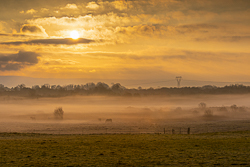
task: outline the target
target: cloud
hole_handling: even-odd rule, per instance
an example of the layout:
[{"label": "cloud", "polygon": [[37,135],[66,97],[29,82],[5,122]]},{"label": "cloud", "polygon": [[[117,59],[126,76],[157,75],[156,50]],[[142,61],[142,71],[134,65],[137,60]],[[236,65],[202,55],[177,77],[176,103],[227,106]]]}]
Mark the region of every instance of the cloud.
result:
[{"label": "cloud", "polygon": [[128,7],[128,3],[124,1],[115,1],[110,3],[117,9],[121,11],[127,9]]},{"label": "cloud", "polygon": [[78,62],[73,60],[63,59],[54,59],[48,58],[50,59],[45,59],[43,63],[43,64],[48,65],[75,65],[80,63]]},{"label": "cloud", "polygon": [[37,12],[36,10],[32,9],[28,10],[25,12],[28,14],[33,14]]},{"label": "cloud", "polygon": [[36,34],[48,36],[46,32],[45,33],[45,29],[41,26],[35,25],[25,24],[21,27],[20,31],[21,33],[28,34]]},{"label": "cloud", "polygon": [[42,33],[42,31],[38,26],[32,25],[23,25],[21,29],[21,33],[27,33],[25,32],[36,33]]},{"label": "cloud", "polygon": [[34,52],[30,52],[20,51],[18,53],[14,54],[0,54],[0,71],[16,71],[26,67],[26,66],[30,66],[34,65],[38,63],[38,58],[40,55]]},{"label": "cloud", "polygon": [[118,53],[109,52],[105,53],[87,53],[87,55],[100,58],[112,58],[110,59],[116,58],[128,60],[142,61],[146,60],[144,61],[150,60],[148,61],[157,60],[161,60],[165,61],[165,60],[182,59],[187,59],[187,55],[185,53],[181,54],[169,54],[155,55],[145,54],[141,55],[125,53]]},{"label": "cloud", "polygon": [[160,37],[167,36],[169,37],[175,35],[181,35],[183,34],[196,32],[200,33],[204,33],[210,31],[214,29],[218,29],[219,27],[215,25],[205,24],[190,24],[178,26],[170,26],[162,24],[147,24],[143,25],[139,25],[124,27],[116,27],[115,33],[122,34],[132,36],[136,35],[147,36],[155,36]]},{"label": "cloud", "polygon": [[41,10],[40,10],[42,13],[47,12],[50,10],[46,8],[41,8]]},{"label": "cloud", "polygon": [[[159,29],[156,24],[162,23],[167,18],[149,15],[144,15],[128,16],[126,15],[120,16],[114,13],[105,13],[107,14],[97,15],[90,14],[76,17],[55,17],[33,18],[26,21],[31,25],[40,25],[45,28],[47,33],[51,36],[68,37],[65,35],[66,30],[70,30],[77,29],[82,35],[83,33],[83,38],[99,39],[103,39],[112,40],[117,38],[115,32],[117,27],[123,27],[120,29],[125,29],[127,26],[129,30],[133,28],[136,29],[140,29],[141,35],[149,33],[150,29],[154,28]],[[160,34],[161,36],[160,31],[154,31]]]},{"label": "cloud", "polygon": [[68,4],[64,7],[60,9],[78,9],[77,5],[75,4]]},{"label": "cloud", "polygon": [[15,37],[26,37],[28,35],[22,34],[16,34],[4,33],[0,33],[0,36],[4,36]]},{"label": "cloud", "polygon": [[239,42],[250,41],[250,36],[208,36],[210,37],[200,38],[195,38],[196,41],[201,42],[211,41],[226,42]]},{"label": "cloud", "polygon": [[177,26],[176,29],[179,33],[189,33],[200,30],[207,31],[211,29],[218,29],[218,26],[209,24],[189,24],[185,25]]},{"label": "cloud", "polygon": [[99,8],[99,5],[94,2],[89,2],[86,7],[87,8],[93,10],[95,10]]},{"label": "cloud", "polygon": [[153,36],[151,35],[158,36],[162,37],[162,36],[167,34],[165,33],[172,31],[171,29],[174,29],[174,27],[162,25],[156,24],[158,25],[140,25],[124,27],[117,27],[116,29],[116,33],[121,34],[132,36],[136,35],[149,36]]},{"label": "cloud", "polygon": [[6,28],[6,22],[0,20],[0,32],[4,32],[4,31]]},{"label": "cloud", "polygon": [[60,44],[65,45],[84,44],[87,44],[95,41],[93,40],[92,40],[81,38],[74,40],[70,38],[63,38],[61,39],[38,39],[34,40],[20,41],[8,42],[0,43],[0,44],[5,45],[20,45],[25,44],[29,45],[34,44],[42,44],[47,45],[51,44],[60,45]]}]

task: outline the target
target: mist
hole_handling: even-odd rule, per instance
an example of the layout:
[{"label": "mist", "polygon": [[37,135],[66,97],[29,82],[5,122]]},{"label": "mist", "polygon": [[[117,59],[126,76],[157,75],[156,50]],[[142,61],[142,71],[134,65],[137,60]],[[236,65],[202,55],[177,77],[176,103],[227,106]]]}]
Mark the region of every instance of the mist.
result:
[{"label": "mist", "polygon": [[[44,133],[74,133],[79,134],[84,133],[88,134],[97,133],[161,133],[164,127],[169,131],[173,128],[177,129],[190,127],[197,130],[197,134],[208,130],[208,126],[217,127],[217,130],[232,130],[236,127],[240,127],[244,130],[249,127],[250,109],[250,94],[242,95],[201,95],[171,96],[128,97],[118,96],[71,96],[56,98],[28,98],[11,96],[1,97],[0,108],[0,132],[21,132]],[[64,112],[62,119],[55,119],[54,110],[60,106]],[[198,105],[202,103],[206,104],[204,108]],[[107,119],[111,119],[113,122],[106,122]],[[199,132],[196,128],[200,128]]]}]

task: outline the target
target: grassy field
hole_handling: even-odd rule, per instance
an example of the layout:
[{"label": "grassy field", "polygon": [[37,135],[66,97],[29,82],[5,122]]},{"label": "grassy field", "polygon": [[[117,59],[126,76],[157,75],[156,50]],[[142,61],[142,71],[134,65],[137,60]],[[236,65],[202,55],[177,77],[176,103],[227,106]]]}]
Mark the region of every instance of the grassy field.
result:
[{"label": "grassy field", "polygon": [[56,135],[34,134],[4,133],[0,133],[0,166],[88,166],[250,166],[250,131],[242,132],[208,133],[207,134],[185,135],[144,134],[128,135],[117,134],[111,135]]}]

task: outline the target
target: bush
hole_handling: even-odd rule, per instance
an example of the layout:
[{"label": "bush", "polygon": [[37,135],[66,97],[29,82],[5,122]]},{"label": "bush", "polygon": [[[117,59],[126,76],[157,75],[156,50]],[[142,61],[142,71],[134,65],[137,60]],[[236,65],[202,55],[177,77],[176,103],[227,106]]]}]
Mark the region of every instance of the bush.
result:
[{"label": "bush", "polygon": [[206,111],[205,109],[204,116],[208,117],[213,116],[213,111],[209,109],[207,109]]}]

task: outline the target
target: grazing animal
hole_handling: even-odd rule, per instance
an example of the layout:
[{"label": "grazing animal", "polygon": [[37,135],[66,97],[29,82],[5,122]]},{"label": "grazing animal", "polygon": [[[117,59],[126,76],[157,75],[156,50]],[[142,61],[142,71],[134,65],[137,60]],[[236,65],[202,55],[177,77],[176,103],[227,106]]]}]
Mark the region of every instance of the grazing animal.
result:
[{"label": "grazing animal", "polygon": [[112,119],[106,119],[105,123],[112,123]]},{"label": "grazing animal", "polygon": [[36,120],[36,118],[32,116],[30,117],[32,120]]}]

